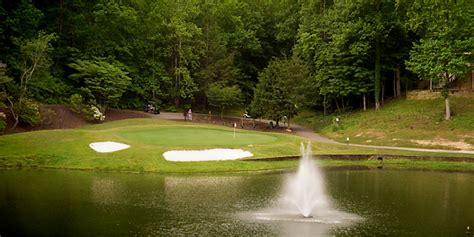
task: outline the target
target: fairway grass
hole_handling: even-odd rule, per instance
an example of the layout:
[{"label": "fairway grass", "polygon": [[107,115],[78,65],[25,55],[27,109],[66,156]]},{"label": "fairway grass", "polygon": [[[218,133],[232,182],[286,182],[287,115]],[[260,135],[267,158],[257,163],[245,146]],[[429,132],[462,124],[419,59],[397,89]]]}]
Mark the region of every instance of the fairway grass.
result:
[{"label": "fairway grass", "polygon": [[[218,148],[227,148],[242,149],[252,152],[255,158],[260,158],[284,156],[297,156],[299,152],[299,144],[304,140],[297,136],[273,133],[253,132],[239,129],[234,133],[233,129],[219,126],[176,122],[153,119],[130,119],[85,127],[81,129],[47,130],[9,135],[0,137],[0,167],[32,167],[109,170],[114,171],[163,172],[203,172],[236,171],[282,169],[294,166],[296,162],[289,161],[271,165],[270,162],[251,162],[239,161],[217,162],[168,162],[163,157],[163,153],[172,150],[196,150]],[[130,145],[130,149],[109,153],[98,153],[88,147],[91,142],[112,141]]]},{"label": "fairway grass", "polygon": [[[19,168],[32,167],[116,171],[139,172],[228,172],[276,170],[293,168],[297,167],[297,160],[265,161],[265,158],[282,157],[299,157],[299,145],[307,139],[293,135],[274,133],[266,133],[237,129],[234,136],[233,128],[213,125],[178,122],[155,119],[129,119],[87,126],[80,129],[46,130],[0,136],[0,167],[7,168]],[[164,152],[172,150],[199,150],[219,148],[241,149],[249,151],[255,155],[251,158],[262,160],[249,162],[244,160],[227,161],[191,162],[174,162],[166,161],[163,157]],[[352,147],[346,145],[313,143],[313,154],[381,154],[442,157],[444,156],[469,157],[468,155],[401,151],[370,148]],[[426,162],[422,164],[411,161],[386,163],[390,166],[408,168],[412,163],[414,167],[431,167],[435,169],[473,170],[472,165],[467,163],[453,165],[449,162],[442,163]],[[88,147],[91,142],[113,141],[130,145],[130,149],[109,153],[98,153]],[[363,162],[351,161],[323,161],[324,165],[351,165],[358,164],[370,166],[377,165],[372,161]]]}]

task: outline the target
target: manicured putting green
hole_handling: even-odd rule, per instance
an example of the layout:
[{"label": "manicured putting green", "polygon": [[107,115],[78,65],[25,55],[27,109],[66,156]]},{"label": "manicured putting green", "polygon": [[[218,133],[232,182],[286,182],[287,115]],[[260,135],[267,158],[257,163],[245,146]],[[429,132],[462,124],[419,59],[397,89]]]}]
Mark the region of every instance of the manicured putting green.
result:
[{"label": "manicured putting green", "polygon": [[265,134],[261,134],[237,131],[234,138],[234,132],[230,130],[190,127],[167,127],[163,128],[155,128],[143,130],[129,130],[120,132],[118,135],[128,140],[145,144],[168,145],[213,145],[217,146],[230,145],[240,145],[261,144],[275,142],[278,138],[275,136]]}]

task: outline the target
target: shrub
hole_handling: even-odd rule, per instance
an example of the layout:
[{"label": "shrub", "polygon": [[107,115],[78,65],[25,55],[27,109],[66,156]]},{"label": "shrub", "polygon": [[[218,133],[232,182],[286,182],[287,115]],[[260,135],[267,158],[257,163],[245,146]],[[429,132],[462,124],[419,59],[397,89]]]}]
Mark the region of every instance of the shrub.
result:
[{"label": "shrub", "polygon": [[5,129],[6,125],[6,117],[5,113],[1,112],[0,113],[0,130],[1,130]]},{"label": "shrub", "polygon": [[81,111],[85,116],[87,120],[101,122],[105,120],[105,116],[99,109],[99,108],[93,105],[89,105],[91,106],[84,106]]},{"label": "shrub", "polygon": [[77,94],[73,94],[70,98],[70,103],[71,109],[73,112],[78,113],[78,114],[82,112],[84,106],[83,101],[83,97],[81,95]]},{"label": "shrub", "polygon": [[71,110],[76,113],[84,115],[88,121],[103,121],[105,120],[105,116],[96,105],[89,105],[85,104],[82,96],[78,94],[75,94],[71,96],[70,101]]},{"label": "shrub", "polygon": [[41,120],[39,109],[39,105],[30,99],[26,99],[22,108],[21,109],[21,115],[19,119],[20,121],[29,125],[32,126],[39,124]]}]

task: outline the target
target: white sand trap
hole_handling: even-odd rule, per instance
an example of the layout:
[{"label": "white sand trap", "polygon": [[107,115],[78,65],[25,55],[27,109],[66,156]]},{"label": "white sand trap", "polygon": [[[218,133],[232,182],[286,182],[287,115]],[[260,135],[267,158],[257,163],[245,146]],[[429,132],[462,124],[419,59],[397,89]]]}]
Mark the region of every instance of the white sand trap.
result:
[{"label": "white sand trap", "polygon": [[121,143],[115,142],[107,141],[105,142],[99,142],[91,143],[89,144],[90,148],[91,148],[97,152],[105,153],[112,152],[113,152],[126,149],[130,147],[129,145]]},{"label": "white sand trap", "polygon": [[168,151],[163,154],[164,158],[169,161],[185,162],[188,161],[207,161],[230,160],[234,160],[247,157],[252,157],[253,155],[251,152],[240,149],[211,149],[207,150],[184,150]]}]

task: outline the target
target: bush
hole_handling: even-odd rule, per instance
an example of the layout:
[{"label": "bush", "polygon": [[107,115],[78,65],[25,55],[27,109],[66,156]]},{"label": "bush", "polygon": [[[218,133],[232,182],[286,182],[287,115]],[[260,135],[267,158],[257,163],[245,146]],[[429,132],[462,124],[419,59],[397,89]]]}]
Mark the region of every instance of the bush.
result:
[{"label": "bush", "polygon": [[90,106],[84,106],[81,111],[85,116],[88,121],[94,121],[101,122],[105,120],[105,115],[101,112],[100,112],[99,108],[93,105],[88,105]]},{"label": "bush", "polygon": [[22,122],[32,126],[39,124],[41,120],[39,109],[39,105],[30,99],[25,99],[24,104],[21,109],[21,115],[19,118],[20,122]]},{"label": "bush", "polygon": [[70,101],[71,110],[76,113],[84,115],[88,121],[104,121],[105,119],[105,115],[101,112],[97,106],[93,105],[89,105],[85,104],[82,96],[78,94],[75,94],[71,96]]},{"label": "bush", "polygon": [[1,130],[5,129],[6,125],[5,119],[6,121],[6,115],[2,112],[0,112],[0,130]]},{"label": "bush", "polygon": [[77,94],[73,94],[70,98],[70,107],[73,112],[80,114],[82,111],[84,106],[83,101],[83,97],[81,95]]}]

